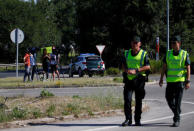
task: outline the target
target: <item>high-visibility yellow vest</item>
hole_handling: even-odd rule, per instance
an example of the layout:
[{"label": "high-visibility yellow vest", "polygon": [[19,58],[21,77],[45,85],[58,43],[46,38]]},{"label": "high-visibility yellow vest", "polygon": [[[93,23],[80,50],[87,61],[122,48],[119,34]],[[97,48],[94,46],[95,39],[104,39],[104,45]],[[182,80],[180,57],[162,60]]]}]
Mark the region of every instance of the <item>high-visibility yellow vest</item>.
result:
[{"label": "high-visibility yellow vest", "polygon": [[44,48],[46,49],[48,54],[51,54],[52,52],[52,46],[48,47],[47,47],[41,48],[41,54],[43,54],[43,52]]},{"label": "high-visibility yellow vest", "polygon": [[181,50],[180,49],[179,54],[178,56],[174,56],[173,54],[173,50],[169,50],[167,53],[166,57],[167,67],[167,82],[183,82],[185,81],[186,73],[185,60],[186,62],[187,51]]},{"label": "high-visibility yellow vest", "polygon": [[[137,69],[143,66],[144,66],[144,59],[147,52],[141,49],[137,55],[136,56],[132,56],[131,54],[132,50],[130,49],[131,50],[126,50],[125,52],[125,56],[128,70],[129,69]],[[137,75],[138,74],[128,74],[127,76],[129,80],[133,80]],[[139,72],[144,76],[146,76],[145,72]]]}]

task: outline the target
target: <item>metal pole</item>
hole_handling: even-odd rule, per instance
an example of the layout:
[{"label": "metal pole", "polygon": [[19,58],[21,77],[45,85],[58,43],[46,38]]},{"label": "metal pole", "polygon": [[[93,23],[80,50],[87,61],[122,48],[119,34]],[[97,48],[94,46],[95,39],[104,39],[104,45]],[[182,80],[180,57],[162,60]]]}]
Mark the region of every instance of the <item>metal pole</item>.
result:
[{"label": "metal pole", "polygon": [[18,29],[16,27],[15,36],[15,42],[17,47],[16,60],[16,76],[18,79],[18,49],[19,51],[18,46]]},{"label": "metal pole", "polygon": [[166,3],[167,5],[167,52],[169,49],[169,0],[165,1],[168,3]]}]

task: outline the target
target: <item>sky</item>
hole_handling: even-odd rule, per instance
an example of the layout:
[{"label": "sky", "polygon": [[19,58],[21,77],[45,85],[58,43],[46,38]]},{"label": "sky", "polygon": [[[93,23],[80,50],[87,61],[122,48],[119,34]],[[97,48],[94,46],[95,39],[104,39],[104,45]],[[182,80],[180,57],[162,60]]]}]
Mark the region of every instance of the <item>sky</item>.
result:
[{"label": "sky", "polygon": [[[26,1],[30,1],[28,0],[23,0]],[[35,2],[37,1],[35,0],[34,0]]]}]

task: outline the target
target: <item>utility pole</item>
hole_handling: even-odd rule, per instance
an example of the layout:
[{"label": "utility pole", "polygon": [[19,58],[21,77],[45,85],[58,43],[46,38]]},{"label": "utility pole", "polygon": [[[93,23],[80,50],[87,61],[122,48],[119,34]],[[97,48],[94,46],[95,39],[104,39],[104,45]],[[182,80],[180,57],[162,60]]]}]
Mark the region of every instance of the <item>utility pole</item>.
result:
[{"label": "utility pole", "polygon": [[169,0],[166,0],[167,8],[167,48],[166,48],[168,52],[169,48]]}]

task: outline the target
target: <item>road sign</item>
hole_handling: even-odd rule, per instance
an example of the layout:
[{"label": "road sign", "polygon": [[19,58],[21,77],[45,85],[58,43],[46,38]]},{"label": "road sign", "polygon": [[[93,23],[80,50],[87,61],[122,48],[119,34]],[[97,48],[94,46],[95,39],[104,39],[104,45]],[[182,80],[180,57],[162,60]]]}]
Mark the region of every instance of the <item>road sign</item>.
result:
[{"label": "road sign", "polygon": [[15,29],[11,32],[10,37],[13,43],[20,44],[22,41],[23,43],[24,38],[24,34],[23,31],[17,28]]},{"label": "road sign", "polygon": [[10,37],[13,43],[15,43],[17,47],[16,56],[16,76],[18,79],[18,59],[19,49],[19,45],[22,41],[23,43],[24,38],[24,34],[23,31],[17,28],[15,29],[11,32]]},{"label": "road sign", "polygon": [[96,45],[96,47],[98,50],[100,54],[101,55],[105,47],[105,45]]}]

